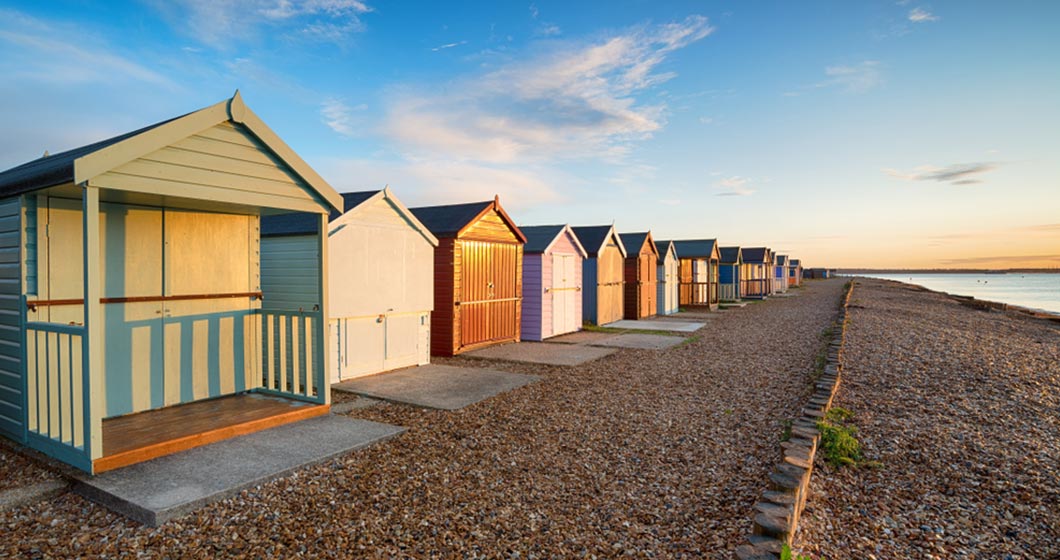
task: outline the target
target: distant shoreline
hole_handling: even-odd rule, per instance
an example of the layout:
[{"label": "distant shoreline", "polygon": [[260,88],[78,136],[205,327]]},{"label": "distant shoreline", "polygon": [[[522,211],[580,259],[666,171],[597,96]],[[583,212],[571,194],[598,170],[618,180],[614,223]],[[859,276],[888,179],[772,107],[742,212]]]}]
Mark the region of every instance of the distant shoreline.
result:
[{"label": "distant shoreline", "polygon": [[1042,309],[1034,308],[1003,302],[980,299],[973,296],[958,294],[928,288],[919,284],[915,284],[898,280],[879,278],[871,278],[879,281],[898,283],[925,291],[940,294],[966,305],[986,310],[995,310],[1005,312],[1011,312],[1035,318],[1048,320],[1060,324],[1060,313]]},{"label": "distant shoreline", "polygon": [[1060,268],[1030,268],[992,269],[876,269],[854,268],[838,268],[836,274],[997,274],[1020,273],[1051,274],[1060,274]]}]

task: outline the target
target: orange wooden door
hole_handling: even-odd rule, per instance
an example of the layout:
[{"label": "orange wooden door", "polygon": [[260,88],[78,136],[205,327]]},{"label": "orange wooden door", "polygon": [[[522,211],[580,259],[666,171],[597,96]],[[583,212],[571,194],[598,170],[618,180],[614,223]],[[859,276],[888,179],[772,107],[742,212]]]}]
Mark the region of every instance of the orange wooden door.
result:
[{"label": "orange wooden door", "polygon": [[464,240],[461,254],[460,343],[461,347],[497,340],[513,339],[516,335],[517,321],[516,309],[518,304],[517,271],[518,245],[514,244]]}]

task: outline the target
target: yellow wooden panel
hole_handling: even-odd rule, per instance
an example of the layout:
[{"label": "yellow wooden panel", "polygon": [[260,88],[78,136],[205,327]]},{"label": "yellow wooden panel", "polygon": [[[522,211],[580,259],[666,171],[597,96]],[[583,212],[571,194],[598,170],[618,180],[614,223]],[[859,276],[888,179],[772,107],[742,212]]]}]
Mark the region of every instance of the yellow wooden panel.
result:
[{"label": "yellow wooden panel", "polygon": [[216,214],[166,209],[165,217],[165,295],[187,295],[237,293],[250,291],[249,279],[251,263],[248,231],[251,225],[251,217],[242,215]]}]

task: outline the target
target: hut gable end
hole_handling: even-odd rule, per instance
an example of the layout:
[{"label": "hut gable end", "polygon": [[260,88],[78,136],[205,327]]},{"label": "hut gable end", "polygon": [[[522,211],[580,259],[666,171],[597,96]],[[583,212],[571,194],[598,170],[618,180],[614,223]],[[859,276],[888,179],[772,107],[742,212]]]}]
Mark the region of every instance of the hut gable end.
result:
[{"label": "hut gable end", "polygon": [[89,180],[90,184],[115,189],[154,193],[160,195],[183,195],[236,203],[245,201],[247,197],[282,200],[296,207],[304,207],[308,211],[318,210],[320,203],[310,187],[267,147],[243,126],[225,121],[157,150],[134,159]]},{"label": "hut gable end", "polygon": [[519,236],[497,209],[491,209],[460,231],[459,238],[463,239],[483,241],[513,243],[523,243]]}]

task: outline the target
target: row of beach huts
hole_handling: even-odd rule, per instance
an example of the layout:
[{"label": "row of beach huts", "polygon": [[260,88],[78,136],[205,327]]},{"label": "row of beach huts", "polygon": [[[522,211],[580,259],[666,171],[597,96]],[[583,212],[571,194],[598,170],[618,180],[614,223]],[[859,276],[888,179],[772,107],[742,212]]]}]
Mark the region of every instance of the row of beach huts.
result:
[{"label": "row of beach huts", "polygon": [[447,356],[490,345],[525,340],[540,341],[594,324],[672,314],[683,308],[716,309],[721,302],[767,297],[802,283],[801,262],[763,247],[720,246],[716,239],[658,240],[649,232],[622,232],[614,226],[519,225],[497,200],[407,209],[390,189],[339,194],[251,111],[238,94],[213,106],[97,143],[44,157],[0,173],[0,434],[93,474],[226,437],[328,412],[331,382],[429,362],[431,354]]}]

